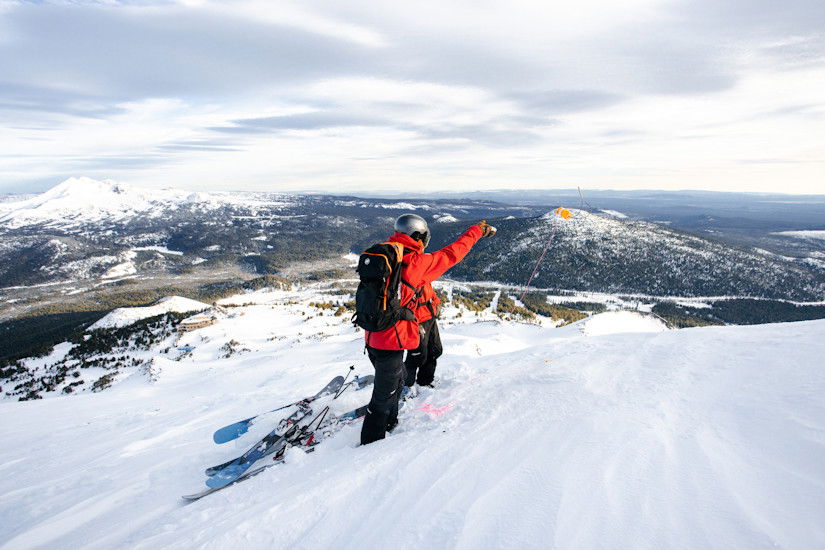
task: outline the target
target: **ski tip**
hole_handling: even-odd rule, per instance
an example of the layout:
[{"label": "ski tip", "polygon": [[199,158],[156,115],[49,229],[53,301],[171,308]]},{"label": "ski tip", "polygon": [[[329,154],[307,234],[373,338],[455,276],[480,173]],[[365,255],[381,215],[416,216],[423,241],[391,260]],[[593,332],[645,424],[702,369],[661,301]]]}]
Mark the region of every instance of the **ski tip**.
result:
[{"label": "ski tip", "polygon": [[217,444],[222,444],[236,439],[248,431],[249,426],[249,422],[245,421],[241,421],[231,425],[226,426],[216,431],[213,435],[213,441]]},{"label": "ski tip", "polygon": [[214,489],[219,489],[224,487],[234,482],[238,477],[227,478],[217,475],[206,480],[206,484],[209,488]]},{"label": "ski tip", "polygon": [[211,488],[216,489],[221,488],[234,482],[246,472],[251,464],[252,463],[238,464],[232,464],[227,466],[214,474],[206,480],[206,485]]},{"label": "ski tip", "polygon": [[186,495],[182,495],[180,498],[187,502],[193,502],[198,500],[204,497],[217,491],[218,489],[211,488],[195,493]]}]

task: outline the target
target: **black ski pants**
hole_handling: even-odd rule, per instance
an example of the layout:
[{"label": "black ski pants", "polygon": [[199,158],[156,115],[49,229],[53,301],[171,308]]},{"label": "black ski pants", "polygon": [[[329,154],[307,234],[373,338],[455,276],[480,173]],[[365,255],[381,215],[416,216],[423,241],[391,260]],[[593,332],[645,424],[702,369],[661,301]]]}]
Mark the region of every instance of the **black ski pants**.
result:
[{"label": "black ski pants", "polygon": [[434,317],[419,324],[420,338],[420,343],[417,349],[409,351],[405,360],[406,376],[405,385],[411,386],[417,381],[419,385],[427,385],[433,383],[437,360],[443,352],[438,326]]},{"label": "black ski pants", "polygon": [[397,424],[399,396],[404,384],[405,376],[405,369],[403,359],[404,351],[384,350],[367,347],[368,355],[375,369],[375,377],[372,396],[365,415],[361,433],[361,445],[367,444],[384,438],[388,428],[393,428]]}]

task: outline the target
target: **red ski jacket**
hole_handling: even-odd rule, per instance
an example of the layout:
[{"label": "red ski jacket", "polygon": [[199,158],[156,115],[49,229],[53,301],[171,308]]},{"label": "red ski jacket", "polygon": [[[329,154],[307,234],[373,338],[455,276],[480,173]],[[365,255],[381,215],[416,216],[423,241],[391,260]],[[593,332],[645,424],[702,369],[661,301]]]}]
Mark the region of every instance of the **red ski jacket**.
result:
[{"label": "red ski jacket", "polygon": [[[378,332],[366,331],[365,338],[367,345],[375,349],[392,350],[417,349],[420,339],[418,324],[431,318],[438,312],[439,300],[432,286],[432,282],[462,260],[473,246],[482,237],[482,229],[477,225],[473,225],[453,243],[433,253],[423,253],[423,244],[402,233],[395,233],[387,241],[401,243],[405,248],[403,262],[402,280],[409,284],[400,284],[401,305],[412,309],[416,316],[416,321],[400,321],[389,329]],[[420,290],[420,297],[416,300],[415,291],[410,286]]]}]

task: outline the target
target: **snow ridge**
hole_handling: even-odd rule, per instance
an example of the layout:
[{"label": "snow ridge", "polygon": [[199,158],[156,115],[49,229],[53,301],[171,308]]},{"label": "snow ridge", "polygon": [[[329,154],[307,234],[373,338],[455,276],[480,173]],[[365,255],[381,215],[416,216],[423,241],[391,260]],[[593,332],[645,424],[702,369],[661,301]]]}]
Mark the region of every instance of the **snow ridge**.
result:
[{"label": "snow ridge", "polygon": [[205,310],[212,307],[205,303],[180,296],[169,296],[158,300],[154,305],[142,307],[119,308],[112,311],[92,325],[87,330],[124,327],[141,320],[171,312],[196,312]]},{"label": "snow ridge", "polygon": [[[284,464],[186,507],[178,499],[203,485],[203,468],[240,454],[256,435],[252,432],[233,449],[211,443],[213,429],[313,393],[354,363],[359,375],[373,372],[362,353],[363,337],[329,310],[308,305],[335,296],[319,286],[301,290],[265,290],[221,301],[234,312],[214,324],[156,345],[148,373],[124,377],[109,390],[72,397],[0,404],[0,496],[0,545],[10,548],[53,546],[103,548],[235,548],[242,539],[246,548],[523,548],[816,548],[825,537],[821,516],[825,503],[825,403],[823,321],[656,331],[610,313],[560,328],[502,321],[492,316],[460,316],[449,306],[441,323],[445,352],[438,365],[439,387],[425,390],[402,409],[399,427],[383,441],[358,447],[358,425],[346,428],[308,454],[291,448]],[[369,398],[356,392],[339,405],[347,410]],[[38,459],[37,469],[20,456],[20,448]],[[424,527],[411,529],[399,517]],[[235,353],[224,352],[231,339]]]}]

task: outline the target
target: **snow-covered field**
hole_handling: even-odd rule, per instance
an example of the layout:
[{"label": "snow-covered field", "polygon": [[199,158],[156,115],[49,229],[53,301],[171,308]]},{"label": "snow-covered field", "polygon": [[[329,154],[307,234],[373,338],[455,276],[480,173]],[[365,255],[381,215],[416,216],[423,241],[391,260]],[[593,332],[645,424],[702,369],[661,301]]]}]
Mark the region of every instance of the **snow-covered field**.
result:
[{"label": "snow-covered field", "polygon": [[[332,313],[308,306],[311,295],[285,291],[262,291],[223,302],[233,311],[215,325],[183,335],[177,345],[190,350],[177,362],[168,342],[158,343],[152,378],[138,371],[103,392],[0,405],[0,548],[307,548],[467,548],[821,548],[825,541],[825,345],[825,321],[741,327],[712,327],[670,331],[645,316],[606,313],[563,328],[497,321],[493,316],[448,316],[441,333],[446,351],[438,365],[439,387],[425,390],[402,409],[399,428],[384,441],[357,447],[359,425],[349,426],[308,454],[290,449],[286,464],[188,505],[179,496],[203,489],[203,469],[238,455],[254,441],[252,432],[234,444],[215,446],[210,437],[217,427],[311,394],[354,363],[360,375],[372,373],[359,335]],[[345,394],[344,410],[367,401],[369,392]],[[220,349],[232,339],[241,350],[225,359]]]}]

